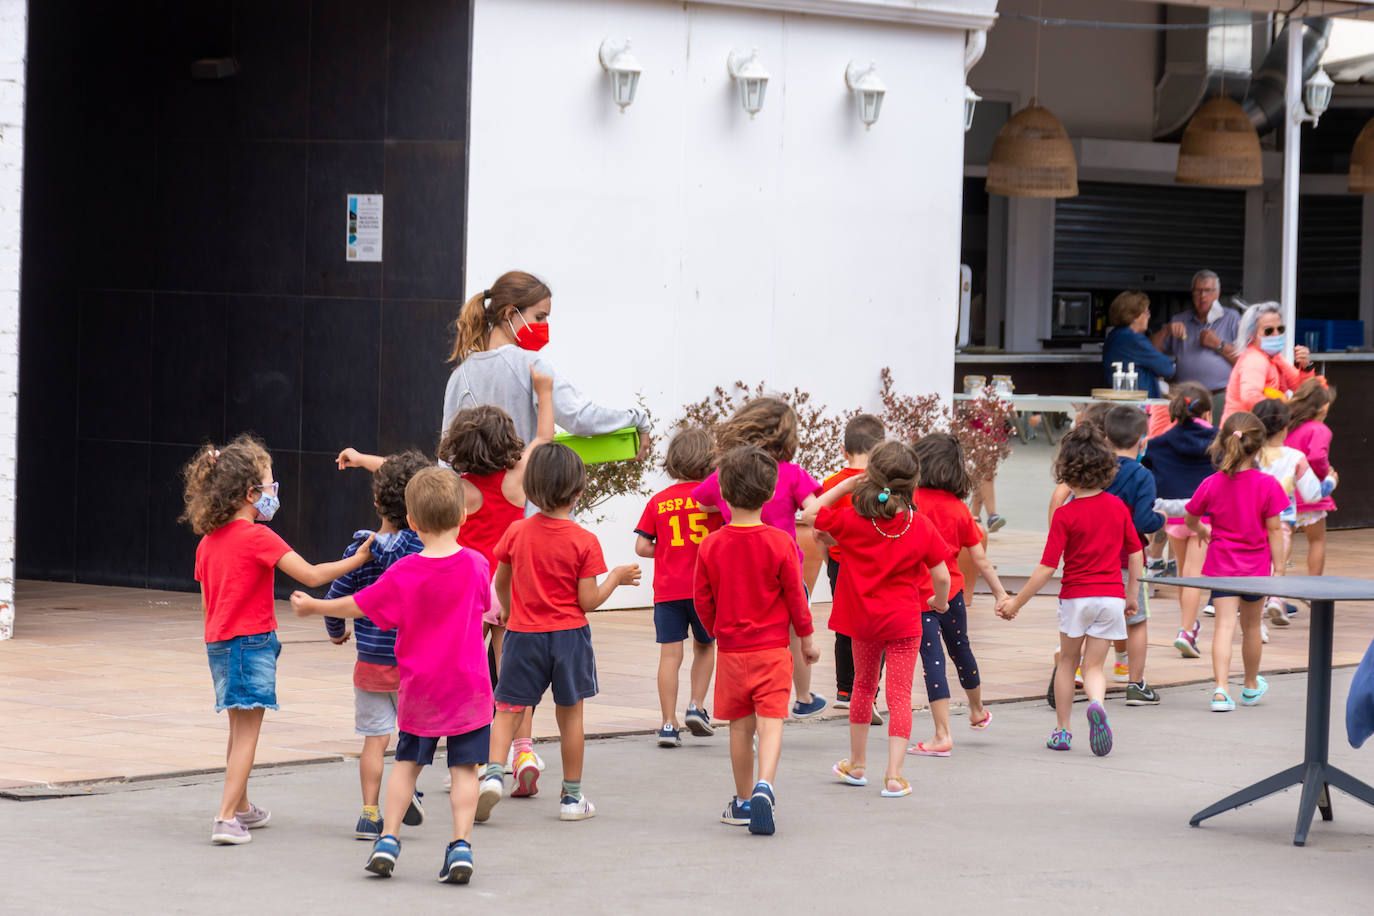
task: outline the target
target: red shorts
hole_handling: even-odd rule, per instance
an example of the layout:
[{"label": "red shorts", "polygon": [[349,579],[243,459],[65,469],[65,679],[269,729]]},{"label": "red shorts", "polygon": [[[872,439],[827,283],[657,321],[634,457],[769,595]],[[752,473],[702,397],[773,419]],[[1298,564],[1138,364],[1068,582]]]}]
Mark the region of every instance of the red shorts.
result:
[{"label": "red shorts", "polygon": [[753,715],[769,718],[786,719],[789,713],[788,703],[792,686],[792,656],[788,646],[740,652],[718,652],[716,664],[714,702],[716,715],[727,720],[741,719]]}]

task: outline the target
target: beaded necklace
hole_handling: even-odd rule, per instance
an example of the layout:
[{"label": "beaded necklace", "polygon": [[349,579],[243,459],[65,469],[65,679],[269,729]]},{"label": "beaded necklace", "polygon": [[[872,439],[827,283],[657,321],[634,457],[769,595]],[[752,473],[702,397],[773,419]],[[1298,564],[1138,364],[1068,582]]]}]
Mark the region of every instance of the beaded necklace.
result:
[{"label": "beaded necklace", "polygon": [[906,511],[907,518],[906,523],[900,532],[894,534],[890,534],[879,527],[875,518],[870,518],[870,522],[876,531],[885,538],[894,539],[899,539],[907,533],[914,517],[914,512]]}]

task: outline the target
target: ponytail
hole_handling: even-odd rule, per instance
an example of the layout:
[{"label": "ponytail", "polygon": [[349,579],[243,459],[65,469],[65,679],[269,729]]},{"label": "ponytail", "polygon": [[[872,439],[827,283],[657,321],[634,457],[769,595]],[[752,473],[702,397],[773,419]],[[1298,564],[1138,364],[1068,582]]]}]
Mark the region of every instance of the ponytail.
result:
[{"label": "ponytail", "polygon": [[490,289],[485,290],[469,299],[463,306],[455,323],[455,339],[448,362],[457,363],[473,352],[485,351],[489,345],[491,328],[504,318],[511,309],[521,312],[552,296],[547,285],[531,274],[521,271],[508,271],[497,279]]},{"label": "ponytail", "polygon": [[178,521],[189,523],[196,535],[205,535],[229,523],[242,507],[249,491],[259,487],[262,475],[271,466],[271,458],[261,441],[250,434],[242,434],[220,449],[206,443],[182,469],[184,510]]},{"label": "ponytail", "polygon": [[1210,413],[1213,407],[1211,394],[1205,387],[1195,382],[1186,382],[1177,386],[1169,404],[1169,418],[1181,426],[1188,426],[1204,415]]},{"label": "ponytail", "polygon": [[862,517],[892,519],[901,511],[914,511],[914,493],[920,473],[920,462],[911,447],[899,441],[887,441],[877,447],[870,456],[866,471],[851,495],[854,511]]},{"label": "ponytail", "polygon": [[1267,438],[1265,426],[1254,414],[1247,411],[1234,413],[1225,421],[1217,438],[1209,448],[1215,466],[1223,473],[1232,477],[1249,467],[1263,447]]}]

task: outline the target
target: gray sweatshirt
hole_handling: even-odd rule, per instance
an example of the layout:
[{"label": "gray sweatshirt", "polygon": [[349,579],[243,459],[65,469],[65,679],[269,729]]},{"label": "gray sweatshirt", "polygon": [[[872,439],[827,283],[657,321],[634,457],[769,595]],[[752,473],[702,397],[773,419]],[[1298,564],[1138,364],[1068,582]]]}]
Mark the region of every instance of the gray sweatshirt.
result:
[{"label": "gray sweatshirt", "polygon": [[511,416],[518,434],[526,443],[535,437],[537,425],[537,410],[529,370],[531,364],[554,379],[553,398],[555,422],[563,429],[576,435],[588,436],[601,434],[632,426],[638,428],[642,439],[646,439],[649,431],[648,419],[642,410],[634,408],[623,410],[607,408],[595,404],[563,378],[547,359],[513,345],[504,345],[491,350],[471,353],[453,370],[446,387],[440,436],[446,431],[453,418],[460,409],[482,405],[499,406]]}]

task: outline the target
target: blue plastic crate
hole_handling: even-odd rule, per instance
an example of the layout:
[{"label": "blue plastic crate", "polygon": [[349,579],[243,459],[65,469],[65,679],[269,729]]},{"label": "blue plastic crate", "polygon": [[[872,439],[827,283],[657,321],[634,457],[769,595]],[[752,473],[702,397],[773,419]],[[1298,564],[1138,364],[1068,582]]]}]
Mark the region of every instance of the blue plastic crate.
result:
[{"label": "blue plastic crate", "polygon": [[1322,352],[1340,352],[1352,347],[1362,347],[1364,343],[1364,322],[1360,320],[1334,320],[1298,319],[1297,323],[1295,344],[1306,345],[1308,333],[1315,332],[1320,335],[1320,343],[1316,349]]}]

